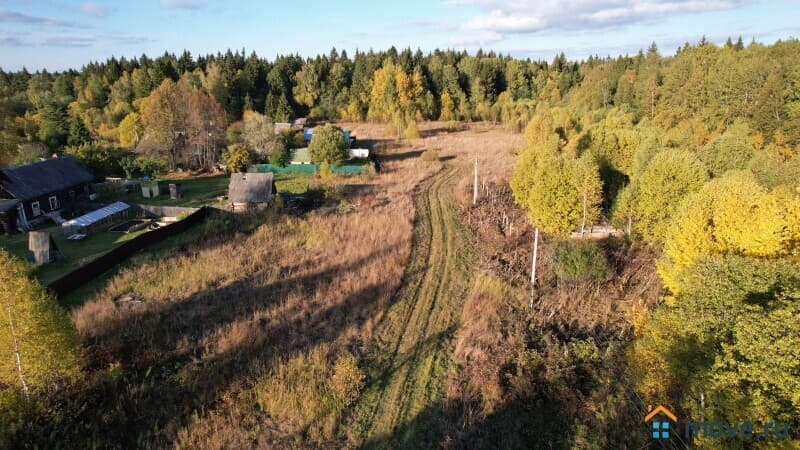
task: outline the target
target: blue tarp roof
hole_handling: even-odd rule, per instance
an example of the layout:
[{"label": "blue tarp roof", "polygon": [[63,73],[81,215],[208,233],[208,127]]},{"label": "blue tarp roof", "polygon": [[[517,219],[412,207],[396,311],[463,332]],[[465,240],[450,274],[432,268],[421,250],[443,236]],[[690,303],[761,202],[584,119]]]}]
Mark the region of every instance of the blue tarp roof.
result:
[{"label": "blue tarp roof", "polygon": [[[314,132],[314,128],[305,128],[303,131],[303,138],[306,142],[310,141],[313,137]],[[350,137],[351,130],[342,130],[345,137],[346,142],[352,144],[354,140]]]},{"label": "blue tarp roof", "polygon": [[117,202],[104,207],[63,223],[61,227],[73,227],[77,226],[82,227],[88,226],[94,223],[104,219],[112,215],[130,208],[130,205],[123,202]]}]

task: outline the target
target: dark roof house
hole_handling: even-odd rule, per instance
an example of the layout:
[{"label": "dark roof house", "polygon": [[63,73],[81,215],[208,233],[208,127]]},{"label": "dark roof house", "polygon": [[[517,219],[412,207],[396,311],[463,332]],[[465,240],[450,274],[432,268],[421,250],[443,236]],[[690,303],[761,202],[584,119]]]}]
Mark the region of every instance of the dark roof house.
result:
[{"label": "dark roof house", "polygon": [[11,199],[19,201],[18,207],[20,225],[25,229],[32,222],[50,213],[61,209],[65,203],[74,200],[79,196],[89,192],[89,186],[95,179],[94,175],[82,164],[75,157],[67,155],[48,159],[28,164],[8,168],[0,169],[0,199]]},{"label": "dark roof house", "polygon": [[229,184],[228,197],[234,211],[245,210],[255,207],[257,209],[262,209],[266,207],[272,199],[276,191],[273,173],[268,172],[266,173],[233,173]]}]

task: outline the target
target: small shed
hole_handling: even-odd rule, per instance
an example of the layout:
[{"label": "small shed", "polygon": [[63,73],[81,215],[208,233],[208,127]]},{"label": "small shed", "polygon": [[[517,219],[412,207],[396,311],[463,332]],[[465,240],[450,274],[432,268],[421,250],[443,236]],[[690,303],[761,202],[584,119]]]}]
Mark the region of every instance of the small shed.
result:
[{"label": "small shed", "polygon": [[157,198],[160,194],[159,185],[158,181],[154,180],[145,179],[140,182],[142,193],[142,198]]},{"label": "small shed", "polygon": [[351,148],[349,151],[349,157],[352,158],[368,158],[369,156],[369,150],[364,148]]},{"label": "small shed", "polygon": [[62,224],[62,230],[66,236],[70,236],[78,234],[88,235],[105,230],[130,218],[132,209],[128,204],[121,202],[117,202],[86,214],[77,218],[67,221]]},{"label": "small shed", "polygon": [[233,173],[231,176],[228,195],[233,211],[244,211],[252,209],[263,209],[268,206],[277,190],[275,186],[273,173],[269,172],[265,173]]},{"label": "small shed", "polygon": [[29,258],[35,265],[40,266],[63,258],[63,256],[58,249],[50,234],[48,231],[31,231],[29,234]]}]

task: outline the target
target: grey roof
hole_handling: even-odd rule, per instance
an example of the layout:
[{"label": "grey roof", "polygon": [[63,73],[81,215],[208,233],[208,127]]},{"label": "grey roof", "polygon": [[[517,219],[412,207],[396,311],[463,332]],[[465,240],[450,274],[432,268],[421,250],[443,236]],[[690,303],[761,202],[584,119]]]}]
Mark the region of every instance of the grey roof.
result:
[{"label": "grey roof", "polygon": [[0,199],[0,213],[5,212],[12,209],[18,205],[19,204],[19,200],[15,199]]},{"label": "grey roof", "polygon": [[116,202],[114,203],[71,220],[67,221],[62,224],[62,227],[87,226],[104,219],[112,215],[130,208],[128,204],[121,202]]},{"label": "grey roof", "polygon": [[274,180],[273,173],[269,172],[265,173],[233,173],[230,180],[228,196],[231,203],[265,203],[270,201],[272,197]]},{"label": "grey roof", "polygon": [[16,198],[25,201],[94,181],[94,175],[73,156],[66,155],[56,158],[52,158],[32,163],[0,170],[0,185],[8,192]]}]

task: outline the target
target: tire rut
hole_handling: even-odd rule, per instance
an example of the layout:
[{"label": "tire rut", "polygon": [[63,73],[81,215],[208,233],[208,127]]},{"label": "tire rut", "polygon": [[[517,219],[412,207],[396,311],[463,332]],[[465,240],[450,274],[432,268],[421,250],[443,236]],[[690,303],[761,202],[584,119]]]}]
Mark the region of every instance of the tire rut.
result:
[{"label": "tire rut", "polygon": [[[371,447],[370,442],[377,438],[393,441],[391,446],[397,446],[408,440],[410,430],[400,433],[399,429],[422,410],[442,401],[441,381],[436,373],[449,358],[449,348],[445,345],[448,341],[458,314],[453,307],[453,261],[457,251],[454,230],[456,219],[452,211],[452,181],[460,171],[449,167],[425,183],[416,196],[418,220],[424,221],[424,225],[418,222],[415,227],[414,245],[411,263],[422,269],[407,278],[393,306],[398,308],[389,312],[382,322],[384,339],[383,370],[375,391],[365,406],[369,411],[366,423],[361,423],[365,433],[362,447]],[[424,265],[418,265],[420,259],[424,259]]]}]

